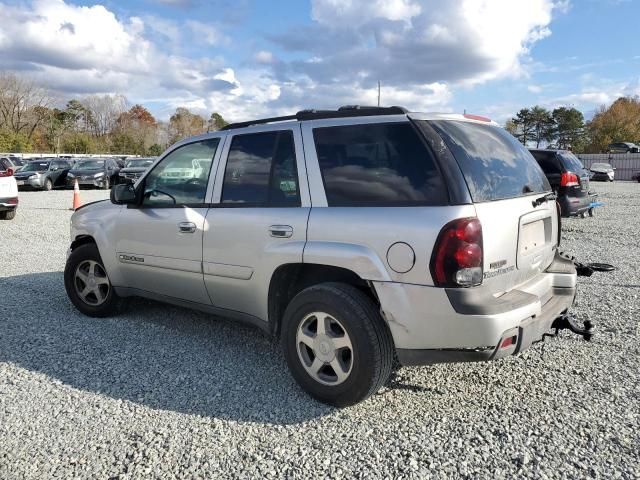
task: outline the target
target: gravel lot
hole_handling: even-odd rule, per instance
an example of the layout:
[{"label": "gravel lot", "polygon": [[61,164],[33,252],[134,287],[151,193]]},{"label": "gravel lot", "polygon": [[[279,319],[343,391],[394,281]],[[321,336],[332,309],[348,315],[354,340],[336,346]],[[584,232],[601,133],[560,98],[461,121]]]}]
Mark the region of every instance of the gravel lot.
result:
[{"label": "gravel lot", "polygon": [[[132,301],[128,313],[106,320],[86,318],[75,311],[65,295],[62,276],[68,237],[72,191],[22,192],[16,220],[0,223],[0,478],[258,478],[354,478],[640,478],[640,362],[637,320],[640,316],[640,272],[637,268],[640,200],[640,183],[593,184],[606,203],[592,219],[566,219],[563,247],[583,260],[615,263],[618,271],[580,280],[579,304],[573,309],[579,318],[594,320],[599,330],[591,344],[566,333],[517,357],[490,363],[446,365],[401,370],[391,387],[366,402],[342,411],[316,403],[299,390],[289,374],[277,344],[258,331],[206,315],[143,300]],[[107,197],[104,191],[82,191],[84,202]]]}]

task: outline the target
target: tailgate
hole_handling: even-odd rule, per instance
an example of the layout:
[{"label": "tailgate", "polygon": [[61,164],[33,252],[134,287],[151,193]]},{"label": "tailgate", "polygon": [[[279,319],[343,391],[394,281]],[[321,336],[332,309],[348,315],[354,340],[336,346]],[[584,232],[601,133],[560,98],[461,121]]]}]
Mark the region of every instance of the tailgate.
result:
[{"label": "tailgate", "polygon": [[519,198],[476,204],[476,213],[482,225],[483,233],[484,275],[483,283],[479,288],[486,289],[493,294],[504,293],[531,279],[546,269],[553,260],[557,243],[558,222],[555,202],[550,201],[534,208],[531,201],[538,196],[527,196]]}]

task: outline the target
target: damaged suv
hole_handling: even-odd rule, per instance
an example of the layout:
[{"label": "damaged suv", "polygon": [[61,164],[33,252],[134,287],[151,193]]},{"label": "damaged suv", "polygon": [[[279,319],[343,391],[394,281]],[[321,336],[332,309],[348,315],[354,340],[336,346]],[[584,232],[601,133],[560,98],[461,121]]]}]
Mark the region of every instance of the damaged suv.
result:
[{"label": "damaged suv", "polygon": [[69,299],[84,314],[101,317],[116,314],[123,297],[142,296],[248,322],[279,338],[293,377],[313,397],[336,406],[351,405],[370,396],[387,382],[397,359],[403,365],[493,360],[524,351],[564,320],[575,298],[577,273],[573,261],[558,254],[560,231],[559,212],[547,179],[529,152],[512,136],[489,119],[471,115],[409,113],[404,107],[344,107],[329,111],[305,110],[294,115],[233,124],[219,131],[188,139],[169,148],[134,185],[115,185],[109,200],[79,208],[72,217],[71,240],[64,278]]}]

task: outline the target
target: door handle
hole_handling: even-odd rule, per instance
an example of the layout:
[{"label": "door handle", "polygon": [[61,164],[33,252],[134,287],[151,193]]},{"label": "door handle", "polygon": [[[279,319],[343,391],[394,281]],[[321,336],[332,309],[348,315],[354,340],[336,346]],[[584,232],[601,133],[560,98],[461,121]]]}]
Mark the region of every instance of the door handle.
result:
[{"label": "door handle", "polygon": [[292,237],[293,233],[293,228],[288,225],[270,225],[269,230],[270,236],[278,238],[288,238]]},{"label": "door handle", "polygon": [[195,223],[191,222],[182,222],[178,224],[179,232],[182,233],[193,233],[196,231],[196,227]]}]

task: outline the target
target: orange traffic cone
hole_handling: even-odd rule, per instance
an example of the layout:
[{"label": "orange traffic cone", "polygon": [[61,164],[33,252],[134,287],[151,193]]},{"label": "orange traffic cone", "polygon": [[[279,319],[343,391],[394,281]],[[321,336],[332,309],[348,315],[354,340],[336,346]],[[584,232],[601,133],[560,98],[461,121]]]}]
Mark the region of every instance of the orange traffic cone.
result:
[{"label": "orange traffic cone", "polygon": [[75,181],[74,188],[73,201],[73,205],[72,210],[76,210],[82,206],[82,202],[80,198],[80,191],[79,186],[77,178]]}]

